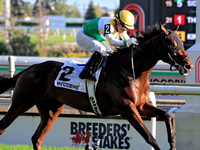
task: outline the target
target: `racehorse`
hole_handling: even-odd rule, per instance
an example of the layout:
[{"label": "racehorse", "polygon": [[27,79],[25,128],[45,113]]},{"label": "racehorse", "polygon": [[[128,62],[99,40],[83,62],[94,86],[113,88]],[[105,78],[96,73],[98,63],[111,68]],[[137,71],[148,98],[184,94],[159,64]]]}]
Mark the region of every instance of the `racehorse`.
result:
[{"label": "racehorse", "polygon": [[[112,54],[108,56],[106,65],[101,72],[96,89],[96,94],[97,102],[103,116],[110,115],[116,115],[120,114],[123,118],[127,119],[129,122],[145,140],[150,145],[156,150],[160,150],[160,148],[150,132],[145,125],[141,116],[153,117],[157,116],[165,121],[168,136],[168,140],[171,150],[175,150],[174,135],[172,128],[171,119],[167,112],[157,108],[148,102],[148,100],[150,89],[149,77],[151,72],[158,61],[161,60],[175,67],[181,75],[190,73],[193,65],[185,51],[182,41],[174,31],[176,30],[165,29],[164,25],[157,24],[147,27],[142,33],[143,37],[138,38],[139,43],[132,53],[132,47],[119,48]],[[37,106],[39,113],[41,117],[41,121],[36,131],[32,137],[32,141],[34,150],[41,150],[41,146],[44,138],[47,133],[51,128],[54,122],[63,109],[65,104],[83,111],[93,112],[92,106],[91,106],[86,93],[79,92],[55,87],[54,82],[63,64],[62,62],[49,61],[33,65],[11,78],[0,77],[0,94],[11,88],[15,87],[12,99],[12,104],[8,111],[0,122],[0,134],[2,134],[11,123],[20,115],[35,105]],[[132,64],[133,64],[134,62],[134,74]],[[133,62],[131,58],[133,53]]]}]

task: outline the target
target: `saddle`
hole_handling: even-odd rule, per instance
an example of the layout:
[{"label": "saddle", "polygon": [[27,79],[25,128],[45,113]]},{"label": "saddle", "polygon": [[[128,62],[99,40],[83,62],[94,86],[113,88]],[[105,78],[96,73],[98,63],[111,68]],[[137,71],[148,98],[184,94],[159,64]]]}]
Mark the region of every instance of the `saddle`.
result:
[{"label": "saddle", "polygon": [[95,114],[98,115],[102,115],[102,114],[97,104],[96,96],[95,95],[96,87],[98,83],[99,77],[101,72],[101,68],[97,70],[97,71],[95,74],[97,81],[95,82],[91,80],[83,79],[79,78],[79,75],[80,73],[83,69],[85,65],[86,64],[81,64],[80,62],[73,60],[71,61],[66,61],[62,67],[61,68],[60,72],[59,72],[57,77],[54,82],[54,84],[56,87],[68,89],[85,93],[88,93],[88,96],[92,107]]}]

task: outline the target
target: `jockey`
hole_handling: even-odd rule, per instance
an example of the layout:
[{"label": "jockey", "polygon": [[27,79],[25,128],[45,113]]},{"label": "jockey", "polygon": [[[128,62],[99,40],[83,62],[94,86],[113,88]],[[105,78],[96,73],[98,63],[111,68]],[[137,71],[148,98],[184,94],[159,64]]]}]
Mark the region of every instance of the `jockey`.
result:
[{"label": "jockey", "polygon": [[[94,53],[86,64],[83,70],[80,74],[79,77],[83,79],[89,79],[95,81],[96,81],[94,74],[101,66],[103,60],[103,56],[105,56],[114,51],[103,41],[107,40],[110,45],[115,46],[123,46],[125,45],[129,47],[132,44],[136,44],[137,41],[136,38],[130,38],[127,33],[128,28],[129,29],[134,29],[134,17],[132,13],[126,10],[122,10],[117,14],[115,18],[113,17],[102,17],[94,19],[89,22],[83,26],[83,30],[82,28],[77,34],[76,39],[77,44],[82,48],[86,50]],[[119,35],[122,40],[116,39],[115,38]]]}]

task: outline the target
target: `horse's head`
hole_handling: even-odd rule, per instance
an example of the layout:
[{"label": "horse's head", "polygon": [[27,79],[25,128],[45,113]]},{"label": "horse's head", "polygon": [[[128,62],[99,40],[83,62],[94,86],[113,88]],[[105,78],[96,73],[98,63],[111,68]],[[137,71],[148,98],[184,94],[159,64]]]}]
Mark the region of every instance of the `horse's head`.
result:
[{"label": "horse's head", "polygon": [[165,29],[161,24],[160,26],[161,32],[161,36],[163,44],[164,50],[162,54],[163,55],[162,58],[163,61],[171,65],[170,69],[172,70],[172,66],[176,68],[179,72],[182,75],[190,73],[192,68],[193,68],[193,65],[188,56],[184,48],[183,43],[179,37],[176,33],[175,31],[177,31],[178,27],[178,26],[173,30]]}]

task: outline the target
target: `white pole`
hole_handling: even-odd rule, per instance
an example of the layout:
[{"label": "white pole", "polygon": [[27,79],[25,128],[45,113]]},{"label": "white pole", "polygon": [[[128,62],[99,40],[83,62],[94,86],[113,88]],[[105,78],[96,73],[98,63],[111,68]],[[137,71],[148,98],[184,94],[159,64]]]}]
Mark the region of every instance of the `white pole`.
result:
[{"label": "white pole", "polygon": [[[152,134],[155,139],[156,139],[156,117],[152,117],[151,119],[152,125]],[[149,97],[152,103],[152,105],[156,107],[156,98],[154,92],[150,92]],[[152,148],[151,146],[151,150],[154,150],[153,146]]]},{"label": "white pole", "polygon": [[15,68],[15,56],[10,56],[8,57],[9,65],[9,70],[11,78],[14,76]]},{"label": "white pole", "polygon": [[[9,63],[9,67],[10,77],[12,78],[14,76],[15,68],[15,56],[9,56],[8,59]],[[11,90],[10,92],[11,96],[11,100],[12,100],[13,92],[15,91]]]},{"label": "white pole", "polygon": [[9,41],[9,35],[8,31],[10,27],[10,20],[9,22],[10,16],[10,0],[5,0],[5,31],[6,43],[10,42]]}]

